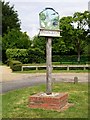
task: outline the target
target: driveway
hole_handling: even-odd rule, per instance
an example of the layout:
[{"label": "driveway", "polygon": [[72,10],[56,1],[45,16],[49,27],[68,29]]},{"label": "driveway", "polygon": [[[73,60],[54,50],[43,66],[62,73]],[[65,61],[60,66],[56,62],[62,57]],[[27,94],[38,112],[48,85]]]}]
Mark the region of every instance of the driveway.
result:
[{"label": "driveway", "polygon": [[[27,74],[17,73],[12,73],[12,72],[9,67],[5,66],[0,66],[0,78],[3,78],[1,79],[0,80],[0,85],[2,89],[1,88],[0,93],[4,93],[9,91],[12,90],[19,89],[25,87],[33,86],[41,84],[45,84],[46,80],[46,74],[44,73],[32,73],[28,74],[27,72]],[[73,82],[74,77],[77,76],[79,80],[79,82],[88,82],[88,73],[53,73],[52,76],[53,80],[52,78],[52,81],[57,82]]]}]

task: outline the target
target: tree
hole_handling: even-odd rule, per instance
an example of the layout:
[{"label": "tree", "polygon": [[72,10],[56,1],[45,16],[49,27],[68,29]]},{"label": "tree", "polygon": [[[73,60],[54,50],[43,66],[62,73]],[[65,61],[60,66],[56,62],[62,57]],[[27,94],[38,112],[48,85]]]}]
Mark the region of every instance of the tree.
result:
[{"label": "tree", "polygon": [[85,12],[87,15],[87,19],[86,19],[88,26],[88,30],[90,34],[90,12],[89,11],[85,11]]},{"label": "tree", "polygon": [[85,47],[87,46],[87,40],[86,42],[87,38],[86,40],[87,32],[85,31],[87,24],[88,26],[88,17],[89,13],[90,12],[86,11],[83,13],[78,12],[74,13],[73,17],[73,21],[72,21],[74,24],[73,28],[74,26],[73,34],[74,34],[72,38],[73,38],[74,47],[76,48],[76,53],[77,51],[78,55],[77,61],[80,62],[80,56],[81,52],[83,52]]},{"label": "tree", "polygon": [[59,55],[66,54],[68,50],[67,51],[67,47],[63,39],[62,38],[62,37],[58,38],[53,38],[52,47],[52,51],[53,55]]},{"label": "tree", "polygon": [[72,16],[66,16],[68,17],[64,17],[60,19],[60,28],[62,31],[61,32],[61,36],[63,37],[60,38],[61,42],[62,43],[58,42],[61,44],[58,44],[62,47],[63,44],[62,54],[71,54],[73,52],[74,55],[74,48],[72,42],[72,37],[71,37],[73,34],[73,28],[71,24],[73,19]]},{"label": "tree", "polygon": [[[17,11],[15,9],[14,11],[14,6],[10,6],[8,1],[7,3],[6,1],[6,4],[3,0],[2,5],[2,27],[3,25],[2,30],[2,34],[3,36],[6,32],[7,34],[7,30],[10,30],[14,28],[15,29],[21,30],[20,29],[20,21],[18,17]],[[1,2],[1,1],[0,0],[0,2]]]},{"label": "tree", "polygon": [[28,35],[27,35],[25,31],[24,33],[18,30],[12,29],[12,30],[7,33],[9,34],[5,34],[2,39],[2,49],[5,50],[9,48],[13,48],[12,49],[16,48],[23,49],[27,49],[31,46],[31,42]]},{"label": "tree", "polygon": [[87,33],[86,31],[86,27],[88,24],[88,17],[89,13],[86,11],[83,13],[78,12],[74,13],[74,15],[72,16],[64,17],[60,19],[60,27],[62,30],[62,34],[61,32],[62,38],[64,41],[67,47],[67,52],[72,51],[75,53],[75,51],[78,55],[77,60],[79,63],[80,59],[80,54],[84,52],[84,48],[87,44],[86,37]]},{"label": "tree", "polygon": [[31,47],[31,42],[28,35],[27,35],[25,31],[24,33],[18,30],[12,29],[12,30],[7,33],[9,34],[5,34],[2,39],[2,50],[3,60],[2,58],[3,62],[5,62],[7,58],[6,57],[6,50],[10,48],[13,49],[17,48],[22,49],[29,49],[27,48]]},{"label": "tree", "polygon": [[46,48],[46,38],[44,37],[35,36],[32,42],[34,48],[35,47],[36,47],[42,50],[42,52],[43,50],[45,54]]}]

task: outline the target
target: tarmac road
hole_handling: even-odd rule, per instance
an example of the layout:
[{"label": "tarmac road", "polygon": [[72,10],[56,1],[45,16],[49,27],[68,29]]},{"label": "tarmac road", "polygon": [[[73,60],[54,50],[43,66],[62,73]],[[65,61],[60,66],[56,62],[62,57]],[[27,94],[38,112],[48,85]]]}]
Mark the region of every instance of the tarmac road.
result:
[{"label": "tarmac road", "polygon": [[45,83],[45,78],[41,76],[39,77],[29,77],[31,78],[27,77],[27,79],[23,78],[20,80],[20,79],[12,81],[6,81],[2,82],[2,93],[8,92],[8,91],[17,89],[25,87],[33,86]]},{"label": "tarmac road", "polygon": [[[42,84],[45,84],[46,82],[46,74],[44,73],[32,73],[30,74],[26,73],[28,74],[23,73],[25,74],[19,73],[13,73],[9,67],[5,66],[0,66],[0,91],[1,95],[3,93],[5,93],[12,90],[19,89],[25,87],[34,86]],[[89,77],[88,73],[53,73],[52,76],[52,81],[55,82],[72,82],[74,81],[74,77],[78,77],[78,81],[81,82],[88,82]]]},{"label": "tarmac road", "polygon": [[[0,93],[5,93],[12,90],[19,89],[25,87],[34,86],[36,85],[45,84],[46,80],[46,76],[43,72],[41,75],[41,73],[39,74],[32,74],[34,75],[28,74],[20,74],[21,76],[15,80],[16,79],[7,81],[3,80],[5,81],[0,82],[0,86],[2,86],[2,90],[1,88]],[[88,82],[88,73],[56,73],[52,74],[52,79],[53,77],[52,81],[55,82],[72,82],[74,81],[74,77],[77,76],[80,83],[81,82]]]}]

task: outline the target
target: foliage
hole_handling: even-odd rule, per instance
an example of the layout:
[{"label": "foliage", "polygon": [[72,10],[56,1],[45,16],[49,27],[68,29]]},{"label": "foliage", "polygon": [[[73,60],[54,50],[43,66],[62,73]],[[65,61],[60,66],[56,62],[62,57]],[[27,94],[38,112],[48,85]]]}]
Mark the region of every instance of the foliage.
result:
[{"label": "foliage", "polygon": [[16,48],[23,49],[27,49],[31,46],[31,42],[28,35],[27,36],[26,32],[22,33],[22,32],[18,30],[12,29],[12,30],[7,33],[9,34],[5,34],[2,39],[2,48],[3,60],[2,58],[3,62],[5,62],[7,58],[6,57],[6,50],[9,49],[18,49]]},{"label": "foliage", "polygon": [[19,61],[11,60],[9,62],[10,68],[14,71],[21,71],[22,65],[23,64]]},{"label": "foliage", "polygon": [[[87,25],[90,26],[90,19],[89,21],[90,13],[87,11],[86,11],[82,13],[78,12],[74,13],[73,16],[69,16],[61,18],[60,21],[60,29],[62,30],[61,35],[63,37],[57,38],[53,38],[52,45],[52,51],[53,61],[61,61],[61,60],[59,56],[66,55],[76,55],[76,53],[78,57],[77,61],[80,62],[81,55],[86,54],[88,54],[88,44],[90,44],[90,36],[87,36],[87,35],[89,31],[90,30],[86,30],[85,28]],[[46,44],[47,38],[43,37],[35,36],[32,41],[30,40],[28,34],[27,36],[26,32],[22,33],[19,28],[17,29],[12,29],[10,28],[7,33],[6,35],[5,33],[2,39],[2,45],[3,61],[5,61],[7,59],[5,54],[7,49],[28,49],[27,52],[29,53],[19,53],[22,54],[17,56],[23,56],[18,59],[15,55],[15,57],[16,59],[21,61],[24,63],[40,63],[45,62],[46,58]],[[14,10],[14,6],[10,7],[9,4],[10,3],[6,3],[5,7],[8,6],[8,8],[13,10],[15,12]],[[8,20],[7,27],[10,22]],[[68,58],[68,56],[66,59],[66,63]],[[75,25],[77,26],[75,29]],[[2,3],[5,4],[5,2]],[[28,57],[25,56],[29,55],[28,56]],[[7,13],[8,15],[8,10]],[[15,26],[14,28],[16,28]],[[17,12],[16,13],[17,15]],[[76,58],[75,59],[76,61]]]},{"label": "foliage", "polygon": [[[45,62],[46,56],[46,38],[44,37],[35,36],[33,39],[32,44],[32,49],[30,48],[28,52],[28,53],[30,57],[29,56],[30,60],[29,58],[29,63],[33,63],[33,62],[37,63],[41,63]],[[33,56],[34,56],[34,57],[33,58]]]},{"label": "foliage", "polygon": [[6,52],[7,59],[11,60],[10,59],[22,61],[20,62],[24,63],[28,63],[28,56],[27,49],[7,49]]},{"label": "foliage", "polygon": [[80,54],[84,53],[84,49],[86,45],[87,46],[88,44],[86,36],[87,36],[87,33],[85,28],[88,24],[87,19],[88,21],[88,16],[89,12],[85,11],[84,13],[77,12],[73,14],[75,15],[72,16],[64,17],[60,19],[60,29],[62,29],[61,36],[62,34],[62,38],[66,45],[66,48],[77,53],[78,54],[78,58],[77,61],[80,61]]},{"label": "foliage", "polygon": [[38,48],[44,52],[45,55],[46,49],[46,38],[44,37],[35,36],[32,43],[34,48]]},{"label": "foliage", "polygon": [[12,28],[20,30],[20,20],[19,20],[17,12],[14,8],[14,6],[10,6],[9,2],[4,2],[6,1],[1,2],[0,0],[0,3],[2,3],[2,27],[3,25],[2,32],[3,37],[5,33],[6,34],[8,31],[9,30],[14,29]]},{"label": "foliage", "polygon": [[87,20],[89,31],[90,33],[90,12],[88,12],[88,16]]},{"label": "foliage", "polygon": [[27,35],[25,31],[24,33],[18,30],[14,29],[12,29],[12,30],[7,33],[9,34],[5,34],[2,40],[3,44],[2,42],[2,46],[3,50],[5,50],[9,48],[15,49],[13,48],[25,49],[29,48],[31,44],[31,42],[28,35]]},{"label": "foliage", "polygon": [[[88,41],[86,36],[87,34],[87,32],[85,28],[88,24],[88,18],[89,14],[88,11],[83,12],[85,13],[80,13],[78,12],[76,13],[72,16],[70,16],[64,17],[60,19],[60,29],[62,30],[61,32],[61,36],[63,37],[59,38],[53,38],[52,46],[53,50],[52,49],[53,55],[70,55],[79,54],[79,50],[80,52],[80,54],[87,53],[87,49],[86,45],[87,47],[89,43],[89,39]],[[44,50],[46,49],[45,46],[46,45],[45,42],[42,41],[44,41],[44,37],[43,36],[41,41],[39,37],[39,40],[38,37],[35,37],[35,45],[39,47],[39,48],[42,47],[43,44],[44,48],[45,49],[41,49]],[[79,29],[75,29],[72,23],[78,24],[79,22]],[[43,42],[45,44],[40,43]],[[76,19],[75,17],[76,15]]]},{"label": "foliage", "polygon": [[28,57],[29,61],[27,62],[32,63],[41,63],[45,62],[45,58],[44,60],[45,56],[44,58],[44,52],[42,51],[38,48],[29,48],[28,51]]},{"label": "foliage", "polygon": [[90,14],[88,11],[86,11],[83,13],[78,12],[74,13],[73,18],[73,23],[76,24],[76,27],[74,31],[73,42],[75,46],[75,48],[78,54],[78,61],[80,61],[80,56],[81,52],[83,52],[85,45],[86,47],[88,43],[87,40],[86,35],[87,37],[87,31],[86,33],[85,28],[88,24],[87,22],[88,16],[88,14]]},{"label": "foliage", "polygon": [[2,95],[2,114],[3,118],[13,119],[16,118],[22,118],[20,119],[27,118],[45,118],[73,118],[71,119],[78,118],[86,118],[87,120],[88,114],[88,84],[86,83],[80,83],[76,84],[70,83],[55,83],[53,86],[53,92],[68,92],[69,96],[68,102],[73,104],[75,105],[71,107],[64,111],[60,112],[52,111],[48,110],[36,109],[32,109],[28,107],[28,100],[29,96],[40,92],[44,92],[45,90],[45,85],[37,86],[30,87],[17,90],[9,92],[6,93]]},{"label": "foliage", "polygon": [[53,56],[56,55],[63,55],[70,54],[71,50],[69,47],[69,44],[67,47],[67,45],[63,38],[59,37],[61,38],[54,38],[52,44],[52,52]]},{"label": "foliage", "polygon": [[[68,44],[66,44],[66,42],[61,38],[53,38],[52,45],[52,55],[59,55],[63,54],[61,55],[65,54],[69,54],[71,50],[71,47],[70,50]],[[44,56],[46,56],[46,45],[47,37],[45,40],[45,37],[41,37],[35,36],[32,42],[33,44],[33,48],[37,48],[41,49],[44,53]],[[44,59],[45,59],[45,58],[44,57]]]},{"label": "foliage", "polygon": [[24,63],[41,63],[45,62],[44,57],[44,53],[38,48],[31,48],[27,49],[7,49],[6,54],[7,57],[10,61],[10,59],[22,61],[20,62]]},{"label": "foliage", "polygon": [[[70,62],[72,64],[77,64],[78,63],[77,60],[77,55],[54,55],[53,58],[53,62],[59,62],[61,63],[59,64],[64,63],[62,64]],[[81,59],[79,63],[80,65],[80,63],[84,63],[84,64],[88,62],[89,60],[90,55],[89,57],[89,55],[81,55]]]}]

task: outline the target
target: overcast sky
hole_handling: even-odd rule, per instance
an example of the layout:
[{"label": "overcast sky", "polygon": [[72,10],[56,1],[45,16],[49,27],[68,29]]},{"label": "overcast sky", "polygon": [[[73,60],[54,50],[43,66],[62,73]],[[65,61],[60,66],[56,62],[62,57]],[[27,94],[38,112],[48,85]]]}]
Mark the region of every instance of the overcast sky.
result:
[{"label": "overcast sky", "polygon": [[5,0],[7,3],[7,1],[10,2],[11,5],[14,5],[15,10],[19,11],[18,12],[19,18],[21,22],[21,28],[23,32],[27,32],[27,34],[31,37],[32,37],[37,34],[38,34],[39,30],[39,14],[43,9],[47,7],[51,7],[55,9],[59,14],[60,18],[62,18],[64,16],[69,16],[74,14],[72,13],[79,12],[85,12],[83,11],[88,10],[88,4],[89,0]]}]

